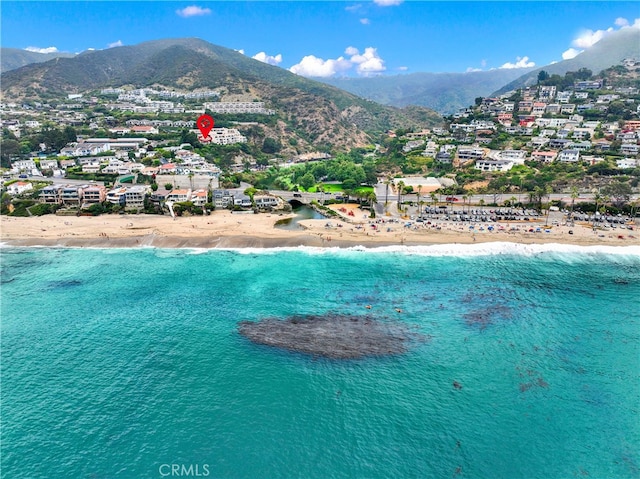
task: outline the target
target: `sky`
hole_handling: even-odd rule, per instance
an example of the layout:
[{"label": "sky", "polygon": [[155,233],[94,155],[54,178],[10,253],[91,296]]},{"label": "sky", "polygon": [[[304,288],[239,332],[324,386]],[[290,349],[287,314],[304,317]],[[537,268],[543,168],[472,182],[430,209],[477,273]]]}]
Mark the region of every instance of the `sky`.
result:
[{"label": "sky", "polygon": [[608,34],[621,28],[640,28],[640,2],[566,1],[428,1],[407,0],[331,1],[222,1],[216,2],[128,1],[57,1],[43,2],[3,0],[0,4],[1,46],[45,52],[58,51],[77,53],[90,49],[103,49],[136,44],[145,41],[163,38],[197,37],[215,44],[238,50],[246,55],[304,76],[325,77],[360,77],[418,72],[459,72],[505,68],[538,67],[573,57]]}]

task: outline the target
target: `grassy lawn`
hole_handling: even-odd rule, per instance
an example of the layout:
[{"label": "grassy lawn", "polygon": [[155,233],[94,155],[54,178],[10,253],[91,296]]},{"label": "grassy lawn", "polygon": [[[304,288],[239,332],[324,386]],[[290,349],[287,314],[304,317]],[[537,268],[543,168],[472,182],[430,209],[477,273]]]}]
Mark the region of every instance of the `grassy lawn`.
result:
[{"label": "grassy lawn", "polygon": [[[330,193],[336,193],[344,191],[342,184],[324,184],[323,187],[325,192]],[[354,192],[355,193],[369,194],[369,193],[373,192],[373,187],[369,186],[362,186],[357,188]],[[310,189],[309,188],[309,192],[316,192],[318,187],[314,187]]]}]

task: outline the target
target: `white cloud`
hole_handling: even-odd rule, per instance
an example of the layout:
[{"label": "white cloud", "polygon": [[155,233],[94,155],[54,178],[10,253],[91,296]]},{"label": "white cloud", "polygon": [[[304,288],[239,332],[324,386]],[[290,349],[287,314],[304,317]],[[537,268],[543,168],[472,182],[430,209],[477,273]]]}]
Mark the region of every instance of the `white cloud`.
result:
[{"label": "white cloud", "polygon": [[107,48],[111,48],[123,46],[123,44],[121,40],[117,40],[116,42],[110,43],[107,46]]},{"label": "white cloud", "polygon": [[400,66],[396,68],[398,69],[396,70],[403,71],[407,71],[409,68],[406,66]]},{"label": "white cloud", "polygon": [[211,14],[211,10],[208,8],[204,8],[194,5],[188,6],[182,9],[176,10],[176,13],[180,16],[184,18],[207,15]]},{"label": "white cloud", "polygon": [[57,47],[53,46],[45,48],[42,48],[30,46],[25,48],[26,52],[27,51],[46,54],[49,53],[53,53],[58,52],[58,51]]},{"label": "white cloud", "polygon": [[282,55],[278,54],[274,56],[268,55],[264,52],[260,52],[255,55],[252,58],[262,62],[265,63],[272,65],[277,65],[281,63],[282,61]]},{"label": "white cloud", "polygon": [[483,70],[479,68],[477,68],[469,67],[465,70],[466,73],[475,72],[479,72]]},{"label": "white cloud", "polygon": [[571,59],[575,57],[579,54],[583,52],[583,50],[578,50],[574,48],[569,48],[569,49],[562,53],[562,58],[563,60],[567,60]]},{"label": "white cloud", "polygon": [[245,55],[245,53],[244,49],[240,49],[236,50],[233,50],[243,55]]},{"label": "white cloud", "polygon": [[349,58],[341,56],[335,60],[333,59],[324,60],[313,55],[305,56],[300,63],[292,66],[289,70],[294,73],[304,76],[331,77],[339,73],[345,72],[354,68],[357,73],[362,76],[370,76],[381,73],[386,70],[383,59],[378,54],[376,48],[370,47],[365,48],[364,52],[361,54],[358,49],[352,46],[348,46],[344,52]]},{"label": "white cloud", "polygon": [[383,60],[378,56],[376,48],[370,47],[365,48],[364,53],[360,55],[357,49],[349,46],[345,52],[346,54],[351,55],[350,61],[356,65],[356,71],[361,75],[368,76],[382,72],[386,70]]},{"label": "white cloud", "polygon": [[367,18],[362,18],[359,20],[361,24],[365,25],[369,25],[370,24],[370,20]]},{"label": "white cloud", "polygon": [[514,63],[508,62],[504,64],[498,68],[504,69],[527,68],[536,66],[534,62],[530,62],[528,55],[523,57],[516,57],[516,62]]},{"label": "white cloud", "polygon": [[572,41],[572,46],[580,48],[588,48],[592,46],[606,36],[613,32],[615,30],[611,27],[606,30],[597,30],[595,31],[587,29],[580,32],[577,38]]},{"label": "white cloud", "polygon": [[399,5],[404,2],[402,1],[404,0],[373,0],[376,5],[384,7],[389,6],[395,6]]},{"label": "white cloud", "polygon": [[352,5],[345,7],[346,12],[347,11],[353,12],[357,11],[362,8],[362,4],[354,4],[356,5]]},{"label": "white cloud", "polygon": [[289,70],[294,73],[302,76],[313,77],[329,77],[333,76],[337,73],[343,72],[347,70],[352,66],[350,62],[342,57],[334,60],[332,59],[324,60],[313,55],[309,55],[304,57],[298,64],[292,66]]},{"label": "white cloud", "polygon": [[615,25],[620,27],[624,27],[629,25],[629,23],[627,19],[620,17],[618,17],[614,22]]},{"label": "white cloud", "polygon": [[356,48],[352,46],[348,46],[345,50],[344,54],[351,56],[357,55],[359,54],[359,50]]}]

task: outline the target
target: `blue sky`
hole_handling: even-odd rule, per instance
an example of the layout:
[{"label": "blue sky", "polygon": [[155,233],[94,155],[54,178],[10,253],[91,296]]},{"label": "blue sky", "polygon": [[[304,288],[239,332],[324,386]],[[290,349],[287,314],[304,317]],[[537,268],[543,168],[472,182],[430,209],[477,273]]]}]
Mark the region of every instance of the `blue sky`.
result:
[{"label": "blue sky", "polygon": [[256,1],[199,2],[147,1],[76,2],[72,1],[34,2],[2,0],[1,7],[2,47],[80,52],[90,48],[101,49],[161,38],[198,37],[212,43],[242,51],[247,55],[306,76],[364,76],[418,72],[458,72],[522,66],[541,66],[570,57],[609,33],[622,28],[640,28],[640,2],[550,1],[522,2],[377,0],[373,1],[274,2]]}]

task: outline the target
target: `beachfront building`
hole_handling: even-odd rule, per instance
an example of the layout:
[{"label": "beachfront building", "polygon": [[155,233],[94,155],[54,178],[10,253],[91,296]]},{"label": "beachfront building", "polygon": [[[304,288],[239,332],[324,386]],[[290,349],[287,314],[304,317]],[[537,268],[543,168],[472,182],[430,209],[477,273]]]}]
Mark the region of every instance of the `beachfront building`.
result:
[{"label": "beachfront building", "polygon": [[215,189],[212,194],[213,198],[213,202],[216,209],[226,208],[233,203],[233,197],[228,190]]},{"label": "beachfront building", "polygon": [[167,196],[166,200],[174,202],[186,202],[191,200],[191,189],[173,189]]},{"label": "beachfront building", "polygon": [[93,204],[98,204],[104,202],[106,199],[106,188],[102,185],[93,184],[95,185],[86,185],[81,187],[81,191],[82,207],[85,208]]},{"label": "beachfront building", "polygon": [[50,185],[46,186],[40,190],[39,199],[40,203],[51,204],[60,204],[61,202],[60,194],[61,186],[59,185]]},{"label": "beachfront building", "polygon": [[208,201],[208,193],[206,190],[202,189],[198,189],[198,190],[193,191],[191,195],[191,201],[195,207],[196,206],[203,207]]},{"label": "beachfront building", "polygon": [[254,201],[256,208],[272,208],[278,206],[278,201],[276,197],[268,195],[254,195]]},{"label": "beachfront building", "polygon": [[250,207],[252,206],[251,199],[250,197],[244,194],[240,193],[233,196],[233,202],[234,206],[246,207]]},{"label": "beachfront building", "polygon": [[80,206],[81,196],[80,192],[80,188],[76,185],[68,185],[61,187],[59,194],[61,203],[67,206]]},{"label": "beachfront building", "polygon": [[106,201],[112,204],[123,206],[125,205],[126,195],[126,187],[120,187],[110,190],[106,195]]},{"label": "beachfront building", "polygon": [[140,209],[144,208],[144,201],[147,191],[147,187],[140,185],[133,185],[135,186],[127,187],[124,195],[125,197],[125,207],[128,209]]},{"label": "beachfront building", "polygon": [[7,193],[13,196],[20,195],[33,190],[33,186],[32,183],[19,181],[7,186]]}]

